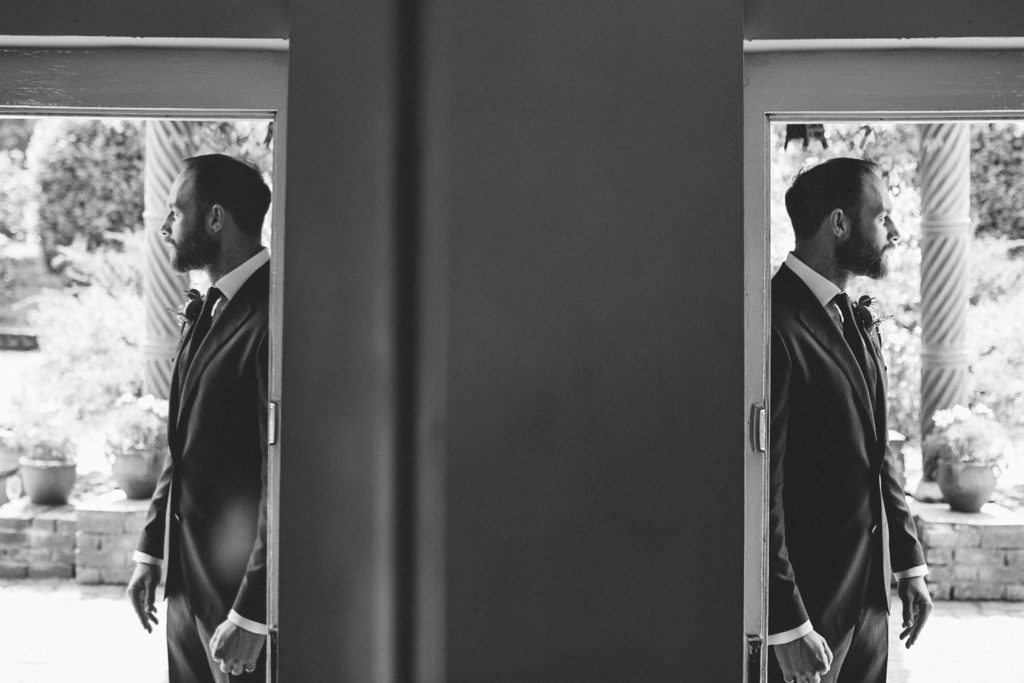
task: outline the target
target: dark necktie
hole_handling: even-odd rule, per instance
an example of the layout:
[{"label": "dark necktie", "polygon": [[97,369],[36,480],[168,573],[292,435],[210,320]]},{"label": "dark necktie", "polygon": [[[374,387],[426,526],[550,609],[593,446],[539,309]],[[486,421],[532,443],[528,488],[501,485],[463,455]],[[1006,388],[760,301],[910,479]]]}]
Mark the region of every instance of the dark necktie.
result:
[{"label": "dark necktie", "polygon": [[869,387],[873,382],[874,374],[871,369],[864,341],[858,329],[850,299],[844,291],[835,296],[833,300],[841,311],[843,319],[843,335],[846,341],[858,363],[865,378],[869,383]]},{"label": "dark necktie", "polygon": [[212,317],[214,305],[222,295],[221,291],[211,286],[206,293],[201,311],[198,318],[195,323],[195,327],[189,345],[189,356],[190,360],[195,354],[204,338],[208,332],[212,324]]}]

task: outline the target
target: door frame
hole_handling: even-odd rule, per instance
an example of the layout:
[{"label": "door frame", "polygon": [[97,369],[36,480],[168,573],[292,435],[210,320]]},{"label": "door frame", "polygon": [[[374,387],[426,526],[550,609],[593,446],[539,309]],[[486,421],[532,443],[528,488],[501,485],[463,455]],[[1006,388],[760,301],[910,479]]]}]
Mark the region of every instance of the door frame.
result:
[{"label": "door frame", "polygon": [[[0,36],[0,118],[26,118],[42,116],[194,120],[273,119],[274,123],[274,151],[271,256],[270,331],[270,372],[269,401],[279,403],[281,393],[283,260],[285,232],[285,187],[287,112],[288,40],[140,39]],[[274,657],[278,619],[278,507],[280,484],[280,448],[276,443],[269,446],[268,517],[268,625],[270,629],[269,654]]]},{"label": "door frame", "polygon": [[[744,109],[744,172],[745,372],[747,393],[767,406],[769,342],[770,124],[774,121],[888,121],[893,122],[962,121],[1024,118],[1024,92],[1016,78],[1024,69],[1024,47],[1019,40],[1005,41],[928,39],[913,41],[844,41],[836,45],[844,49],[830,49],[821,41],[786,41],[746,45]],[[762,460],[750,459],[746,470],[745,595],[745,623],[748,635],[756,623],[763,637],[767,635],[767,510],[768,454]],[[761,679],[766,677],[767,649],[761,648]]]}]

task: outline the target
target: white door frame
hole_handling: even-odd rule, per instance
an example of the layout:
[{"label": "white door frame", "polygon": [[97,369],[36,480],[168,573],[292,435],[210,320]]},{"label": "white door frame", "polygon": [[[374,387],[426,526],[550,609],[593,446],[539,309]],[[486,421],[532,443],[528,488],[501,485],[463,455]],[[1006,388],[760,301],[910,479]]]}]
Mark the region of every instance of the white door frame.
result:
[{"label": "white door frame", "polygon": [[[270,324],[270,401],[278,402],[281,394],[281,319],[285,201],[287,69],[288,40],[157,39],[0,36],[0,117],[71,116],[193,120],[230,119],[274,119],[274,147]],[[272,634],[277,634],[278,514],[280,463],[279,446],[269,447],[268,620]]]},{"label": "white door frame", "polygon": [[[1018,83],[1024,71],[1024,46],[1020,40],[1002,41],[936,39],[911,41],[844,41],[839,49],[826,49],[830,43],[819,41],[795,41],[764,46],[748,44],[745,61],[744,128],[744,187],[745,315],[746,335],[745,374],[748,394],[767,403],[769,299],[769,125],[771,121],[937,121],[1024,118],[1024,90]],[[756,625],[766,635],[767,599],[767,454],[763,460],[751,458],[747,468],[745,575],[745,623],[748,635]],[[767,648],[761,648],[761,677],[765,677]]]}]

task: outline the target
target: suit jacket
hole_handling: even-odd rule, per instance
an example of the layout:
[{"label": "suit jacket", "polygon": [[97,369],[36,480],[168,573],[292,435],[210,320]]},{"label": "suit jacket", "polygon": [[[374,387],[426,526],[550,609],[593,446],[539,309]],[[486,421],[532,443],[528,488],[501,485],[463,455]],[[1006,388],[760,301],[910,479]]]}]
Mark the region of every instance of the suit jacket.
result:
[{"label": "suit jacket", "polygon": [[769,521],[769,635],[789,631],[808,621],[830,641],[852,628],[871,591],[887,603],[892,569],[902,571],[925,563],[887,441],[885,372],[877,330],[861,331],[870,359],[867,379],[839,328],[803,281],[784,264],[771,281],[771,387]]},{"label": "suit jacket", "polygon": [[166,594],[184,591],[196,616],[215,629],[232,609],[251,621],[266,623],[266,526],[269,264],[264,264],[245,282],[234,297],[223,303],[199,348],[189,353],[193,326],[185,331],[176,354],[169,398],[168,454],[137,550],[155,557],[162,557],[166,527],[169,531]]}]

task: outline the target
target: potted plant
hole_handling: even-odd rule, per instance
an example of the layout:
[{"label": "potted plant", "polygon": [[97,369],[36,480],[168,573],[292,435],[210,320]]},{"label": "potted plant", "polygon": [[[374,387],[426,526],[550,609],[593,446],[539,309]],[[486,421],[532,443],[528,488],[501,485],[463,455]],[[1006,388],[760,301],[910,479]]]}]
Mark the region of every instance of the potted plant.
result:
[{"label": "potted plant", "polygon": [[960,405],[934,412],[933,427],[924,441],[923,448],[926,457],[936,456],[939,466],[937,480],[945,499],[954,511],[977,512],[990,498],[1002,469],[1005,465],[1008,443],[1004,429],[994,418],[992,411],[986,406],[978,404],[970,408]]},{"label": "potted plant", "polygon": [[33,503],[43,505],[65,505],[76,480],[76,443],[60,420],[40,416],[35,419],[20,421],[13,430],[9,442],[18,456],[19,473],[24,491]]},{"label": "potted plant", "polygon": [[106,454],[111,463],[113,477],[128,499],[144,499],[152,496],[161,472],[168,448],[166,436],[168,408],[168,401],[149,395],[138,397],[127,395],[119,398],[106,432],[105,443]]}]

